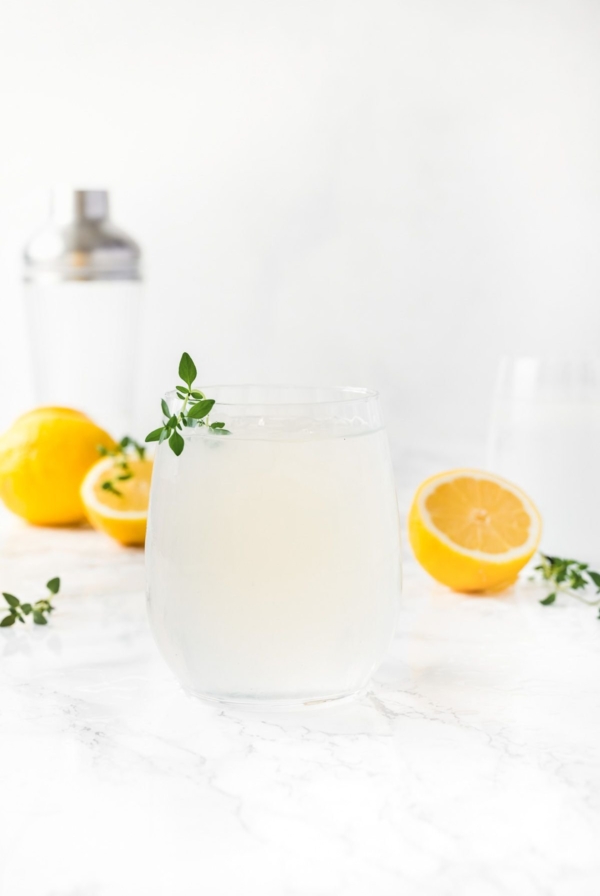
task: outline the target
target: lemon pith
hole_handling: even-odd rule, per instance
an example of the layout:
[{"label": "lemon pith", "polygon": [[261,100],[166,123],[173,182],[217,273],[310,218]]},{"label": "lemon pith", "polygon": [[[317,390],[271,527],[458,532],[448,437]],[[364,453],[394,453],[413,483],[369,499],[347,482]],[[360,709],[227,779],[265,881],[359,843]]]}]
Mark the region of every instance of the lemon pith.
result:
[{"label": "lemon pith", "polygon": [[425,481],[417,491],[409,515],[409,538],[417,560],[433,578],[455,590],[473,593],[501,589],[511,584],[536,550],[541,534],[541,520],[535,506],[520,489],[500,477],[485,472],[466,469],[439,474]]},{"label": "lemon pith", "polygon": [[[93,527],[109,535],[123,545],[143,545],[145,540],[150,485],[153,465],[151,460],[127,459],[128,467],[133,475],[130,479],[120,480],[116,478],[124,472],[114,457],[108,457],[100,460],[90,469],[81,486],[81,496],[87,519]],[[109,480],[120,494],[105,490],[101,486]]]}]

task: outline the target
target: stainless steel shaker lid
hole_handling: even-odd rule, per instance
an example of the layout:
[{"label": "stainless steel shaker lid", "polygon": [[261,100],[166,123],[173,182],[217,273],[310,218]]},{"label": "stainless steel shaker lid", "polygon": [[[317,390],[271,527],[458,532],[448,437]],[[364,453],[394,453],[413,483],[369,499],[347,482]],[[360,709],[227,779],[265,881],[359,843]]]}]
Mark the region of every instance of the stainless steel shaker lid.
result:
[{"label": "stainless steel shaker lid", "polygon": [[28,243],[24,252],[24,278],[26,282],[47,283],[73,281],[140,280],[141,249],[131,237],[113,225],[109,220],[109,198],[107,190],[87,190],[59,188],[53,192],[51,216],[49,221]]}]

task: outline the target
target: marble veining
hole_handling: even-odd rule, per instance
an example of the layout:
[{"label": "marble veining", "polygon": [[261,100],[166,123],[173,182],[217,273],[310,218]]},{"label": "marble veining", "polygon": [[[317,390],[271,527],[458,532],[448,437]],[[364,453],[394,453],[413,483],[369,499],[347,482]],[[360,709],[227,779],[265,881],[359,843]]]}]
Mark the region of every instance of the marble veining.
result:
[{"label": "marble veining", "polygon": [[142,552],[122,549],[89,530],[41,530],[4,519],[0,537],[0,588],[34,598],[50,576],[60,574],[64,583],[50,626],[0,630],[0,894],[10,896],[364,896],[595,896],[600,892],[600,748],[600,625],[592,612],[577,604],[540,608],[536,588],[524,583],[507,596],[476,600],[446,592],[409,565],[398,634],[369,691],[353,702],[311,710],[266,714],[206,704],[185,696],[158,656],[145,617]]}]

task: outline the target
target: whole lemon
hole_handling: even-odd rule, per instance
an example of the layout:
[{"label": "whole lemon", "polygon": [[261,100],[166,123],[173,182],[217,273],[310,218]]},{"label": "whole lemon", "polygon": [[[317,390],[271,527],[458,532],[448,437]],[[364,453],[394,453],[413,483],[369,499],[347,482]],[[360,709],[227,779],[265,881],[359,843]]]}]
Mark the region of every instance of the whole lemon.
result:
[{"label": "whole lemon", "polygon": [[0,439],[0,497],[8,509],[31,523],[38,525],[61,525],[77,523],[86,517],[80,496],[80,486],[88,470],[98,459],[98,445],[112,451],[116,446],[114,440],[84,414],[73,409],[56,407],[42,407],[20,416]]}]

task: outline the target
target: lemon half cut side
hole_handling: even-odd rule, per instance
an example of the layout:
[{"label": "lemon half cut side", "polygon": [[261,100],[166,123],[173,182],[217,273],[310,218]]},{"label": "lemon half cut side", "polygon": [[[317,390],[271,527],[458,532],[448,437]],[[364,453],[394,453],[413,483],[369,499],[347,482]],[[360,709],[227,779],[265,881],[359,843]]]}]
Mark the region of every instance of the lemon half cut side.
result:
[{"label": "lemon half cut side", "polygon": [[541,518],[533,502],[515,485],[494,474],[470,469],[459,469],[438,474],[425,481],[417,490],[409,515],[409,537],[417,560],[433,578],[455,590],[474,593],[501,589],[512,583],[537,549],[541,535]]},{"label": "lemon half cut side", "polygon": [[[118,477],[123,474],[123,469],[114,457],[107,457],[98,461],[87,474],[81,486],[81,497],[88,520],[93,527],[106,533],[123,545],[143,545],[145,540],[150,487],[153,464],[151,460],[127,458],[127,465],[132,477],[121,481]],[[119,494],[107,490],[102,486],[109,481]]]}]

